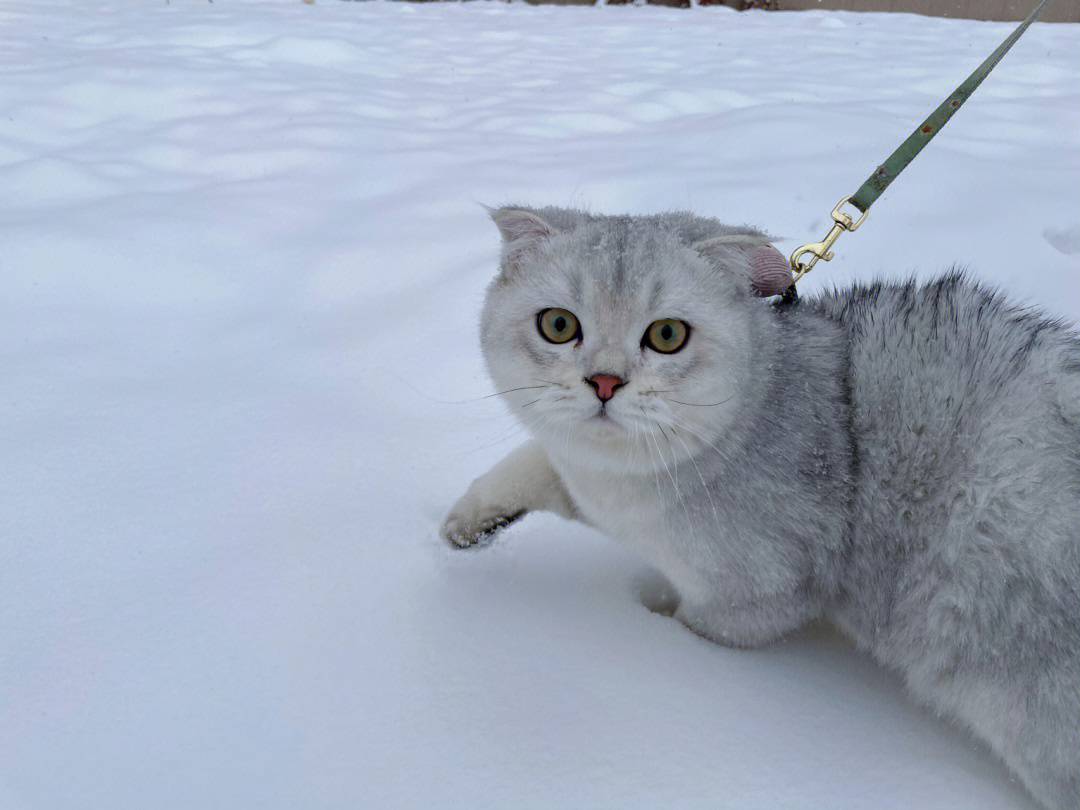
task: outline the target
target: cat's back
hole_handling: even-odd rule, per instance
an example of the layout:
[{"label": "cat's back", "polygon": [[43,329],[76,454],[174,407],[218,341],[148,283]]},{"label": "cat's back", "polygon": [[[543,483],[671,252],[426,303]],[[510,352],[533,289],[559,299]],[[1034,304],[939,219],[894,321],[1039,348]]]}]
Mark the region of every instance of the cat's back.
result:
[{"label": "cat's back", "polygon": [[932,282],[876,283],[829,292],[814,302],[829,318],[841,324],[848,338],[851,393],[857,439],[892,437],[890,444],[914,440],[907,449],[927,446],[964,448],[977,438],[999,433],[1013,439],[1029,434],[1035,439],[1047,427],[1071,428],[1080,444],[1080,342],[1070,327],[1036,309],[1011,304],[1003,296],[954,271]]},{"label": "cat's back", "polygon": [[1023,635],[1019,625],[1051,621],[1034,613],[1044,597],[1068,607],[1055,623],[1056,631],[1080,637],[1080,416],[1080,343],[1068,327],[1038,311],[1018,306],[955,272],[930,283],[878,283],[830,292],[811,304],[842,325],[848,337],[852,437],[856,450],[855,547],[856,582],[851,598],[858,606],[848,617],[856,637],[888,659],[937,654],[921,626],[932,615],[940,630],[954,621],[959,638],[1003,653]]},{"label": "cat's back", "polygon": [[[829,318],[841,323],[850,341],[853,379],[863,397],[886,391],[892,396],[910,394],[918,396],[925,409],[928,393],[934,401],[944,394],[943,407],[958,412],[1000,401],[1001,394],[1015,381],[1042,377],[1052,385],[1076,386],[1080,378],[1080,342],[1070,327],[1036,309],[1012,304],[1000,293],[980,285],[962,273],[953,272],[931,282],[878,282],[830,291],[815,301]],[[930,378],[911,379],[906,376],[916,370]],[[964,391],[964,401],[956,401],[954,395]],[[1080,412],[1080,406],[1073,402],[1073,415]],[[944,387],[931,390],[937,382]]]}]

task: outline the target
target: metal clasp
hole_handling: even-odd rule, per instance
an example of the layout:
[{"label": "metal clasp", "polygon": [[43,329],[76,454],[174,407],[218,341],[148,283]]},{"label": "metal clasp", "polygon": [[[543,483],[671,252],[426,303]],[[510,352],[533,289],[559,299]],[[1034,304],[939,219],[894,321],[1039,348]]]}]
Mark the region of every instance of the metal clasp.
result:
[{"label": "metal clasp", "polygon": [[[831,217],[834,223],[822,241],[807,244],[800,247],[794,251],[790,258],[790,264],[794,275],[793,283],[798,281],[815,266],[818,261],[830,261],[834,255],[830,249],[841,233],[854,231],[860,226],[867,216],[867,211],[862,212],[858,219],[841,210],[846,204],[850,203],[851,197],[844,197],[834,208],[831,213]],[[801,261],[806,254],[810,254],[809,260]]]}]

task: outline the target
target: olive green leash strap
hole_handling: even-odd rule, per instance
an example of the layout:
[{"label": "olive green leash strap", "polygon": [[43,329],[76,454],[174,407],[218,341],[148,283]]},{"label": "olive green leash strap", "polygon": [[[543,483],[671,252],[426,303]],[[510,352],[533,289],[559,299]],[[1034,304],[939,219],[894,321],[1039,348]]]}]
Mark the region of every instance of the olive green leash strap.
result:
[{"label": "olive green leash strap", "polygon": [[[874,172],[851,197],[844,197],[831,212],[833,226],[822,241],[808,244],[796,249],[790,258],[793,280],[790,293],[785,295],[785,301],[798,301],[793,285],[819,261],[828,261],[834,258],[830,248],[841,233],[856,230],[864,220],[870,207],[889,185],[943,127],[1048,4],[1051,0],[1041,0],[1022,23],[999,46]],[[857,218],[841,210],[849,204],[860,213]]]}]

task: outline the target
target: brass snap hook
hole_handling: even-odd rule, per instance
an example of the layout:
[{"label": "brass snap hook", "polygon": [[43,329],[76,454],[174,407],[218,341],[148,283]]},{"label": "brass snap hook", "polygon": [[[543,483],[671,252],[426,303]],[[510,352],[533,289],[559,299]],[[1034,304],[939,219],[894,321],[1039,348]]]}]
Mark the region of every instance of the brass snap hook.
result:
[{"label": "brass snap hook", "polygon": [[[794,277],[793,283],[798,282],[805,274],[811,270],[818,261],[830,261],[834,255],[830,248],[841,233],[855,231],[866,218],[868,211],[864,211],[857,219],[841,210],[846,204],[850,203],[851,197],[845,197],[835,206],[830,215],[834,223],[822,241],[806,244],[796,249],[790,257],[790,263]],[[804,259],[809,253],[809,258]]]}]

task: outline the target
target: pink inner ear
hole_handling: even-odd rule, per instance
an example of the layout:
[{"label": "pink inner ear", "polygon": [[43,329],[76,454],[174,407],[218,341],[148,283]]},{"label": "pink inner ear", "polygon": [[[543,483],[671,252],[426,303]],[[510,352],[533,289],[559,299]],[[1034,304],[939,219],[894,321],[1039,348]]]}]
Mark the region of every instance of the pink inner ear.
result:
[{"label": "pink inner ear", "polygon": [[751,271],[750,284],[756,296],[765,297],[783,294],[792,284],[792,275],[790,266],[786,258],[775,248],[771,246],[761,246],[753,250],[750,254],[750,263]]}]

